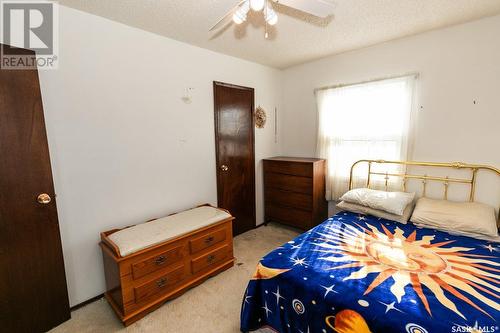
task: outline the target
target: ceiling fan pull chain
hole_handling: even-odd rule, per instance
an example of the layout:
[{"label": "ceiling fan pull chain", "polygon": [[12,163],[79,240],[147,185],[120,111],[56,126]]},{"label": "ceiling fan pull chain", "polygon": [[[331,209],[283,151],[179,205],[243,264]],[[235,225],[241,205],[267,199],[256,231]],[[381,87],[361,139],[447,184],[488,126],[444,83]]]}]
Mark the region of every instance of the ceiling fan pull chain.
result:
[{"label": "ceiling fan pull chain", "polygon": [[268,0],[266,0],[265,7],[265,16],[264,14],[265,20],[265,39],[268,39],[269,36],[268,31],[268,24],[267,20],[268,14]]}]

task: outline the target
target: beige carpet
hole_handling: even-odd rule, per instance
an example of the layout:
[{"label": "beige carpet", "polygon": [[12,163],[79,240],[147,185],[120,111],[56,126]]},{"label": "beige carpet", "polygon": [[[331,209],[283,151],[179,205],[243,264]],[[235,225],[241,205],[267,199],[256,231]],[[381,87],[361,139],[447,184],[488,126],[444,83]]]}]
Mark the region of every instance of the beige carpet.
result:
[{"label": "beige carpet", "polygon": [[241,301],[248,281],[252,274],[259,259],[270,251],[298,235],[298,231],[276,224],[270,224],[237,236],[234,240],[236,263],[234,267],[208,280],[202,284],[190,290],[178,298],[166,303],[161,308],[125,329],[115,316],[107,302],[103,299],[90,304],[73,312],[70,320],[49,332],[55,333],[72,332],[163,332],[168,333],[193,332],[216,333],[232,333],[239,332],[239,321]]}]

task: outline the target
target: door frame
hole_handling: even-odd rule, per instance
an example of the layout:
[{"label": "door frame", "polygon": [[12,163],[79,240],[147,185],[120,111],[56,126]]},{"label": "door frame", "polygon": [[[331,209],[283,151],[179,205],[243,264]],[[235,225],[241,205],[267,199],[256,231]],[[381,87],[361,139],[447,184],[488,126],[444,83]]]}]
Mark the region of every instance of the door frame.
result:
[{"label": "door frame", "polygon": [[255,171],[256,173],[255,160],[255,119],[254,115],[255,103],[255,90],[254,88],[231,84],[218,81],[213,81],[214,109],[214,122],[215,138],[216,160],[216,174],[217,196],[217,205],[219,206],[222,200],[221,190],[221,179],[219,165],[220,165],[219,160],[219,118],[218,109],[216,108],[217,102],[217,87],[226,87],[244,90],[251,91],[253,96],[250,114],[251,120],[251,126],[252,128],[250,132],[251,138],[251,171],[251,181],[253,189],[253,210],[252,218],[254,223],[253,228],[257,227],[256,226],[256,178]]}]

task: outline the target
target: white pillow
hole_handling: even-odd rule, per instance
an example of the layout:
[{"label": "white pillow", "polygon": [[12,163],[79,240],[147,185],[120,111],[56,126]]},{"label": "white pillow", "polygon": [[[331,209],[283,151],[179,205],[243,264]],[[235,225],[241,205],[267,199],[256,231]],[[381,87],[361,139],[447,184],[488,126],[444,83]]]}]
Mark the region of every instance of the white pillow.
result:
[{"label": "white pillow", "polygon": [[381,210],[400,216],[402,216],[406,207],[414,200],[415,193],[396,192],[389,192],[364,188],[350,190],[339,199],[344,201],[357,204],[375,209]]},{"label": "white pillow", "polygon": [[407,205],[402,216],[400,216],[386,212],[386,211],[379,210],[364,206],[358,204],[342,201],[336,205],[340,209],[360,214],[369,215],[386,219],[387,220],[398,222],[404,224],[406,224],[410,218],[413,210],[413,204],[411,203]]},{"label": "white pillow", "polygon": [[420,198],[417,202],[417,204],[410,221],[420,226],[428,227],[448,231],[460,232],[469,235],[476,234],[494,237],[498,235],[497,225],[495,215],[495,211],[493,207],[481,203],[471,202],[455,202],[443,200],[438,200],[426,198]]}]

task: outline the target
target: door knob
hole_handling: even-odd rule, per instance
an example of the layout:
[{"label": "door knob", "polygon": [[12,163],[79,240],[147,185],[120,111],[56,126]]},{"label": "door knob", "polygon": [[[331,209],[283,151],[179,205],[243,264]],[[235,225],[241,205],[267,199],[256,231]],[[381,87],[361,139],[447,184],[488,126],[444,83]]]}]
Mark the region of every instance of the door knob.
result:
[{"label": "door knob", "polygon": [[230,168],[226,165],[221,165],[221,167],[220,167],[222,171],[228,171],[229,169]]},{"label": "door knob", "polygon": [[37,198],[38,203],[43,204],[47,204],[51,202],[51,198],[48,194],[44,193],[40,194],[39,194]]}]

